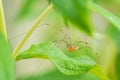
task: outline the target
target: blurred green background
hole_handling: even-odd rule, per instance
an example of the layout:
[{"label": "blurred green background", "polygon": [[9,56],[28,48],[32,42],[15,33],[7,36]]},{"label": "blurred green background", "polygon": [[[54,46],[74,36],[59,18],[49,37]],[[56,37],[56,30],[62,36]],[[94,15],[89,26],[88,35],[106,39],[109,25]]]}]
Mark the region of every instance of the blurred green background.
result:
[{"label": "blurred green background", "polygon": [[[90,46],[92,46],[95,51],[98,58],[100,64],[110,79],[111,80],[120,80],[120,31],[116,28],[103,17],[96,13],[97,12],[93,12],[90,15],[96,32],[100,34],[101,35],[96,35],[96,37],[90,37],[75,28],[65,25],[63,17],[56,11],[53,11],[42,23],[34,32],[21,51],[25,50],[25,49],[29,48],[30,45],[34,43],[38,43],[44,41],[51,41],[63,39],[64,37],[63,33],[54,28],[61,28],[67,35],[65,36],[70,36],[70,37],[73,43],[75,40],[79,40],[83,41],[88,42]],[[46,0],[3,0],[3,4],[7,29],[7,30],[9,41],[12,47],[13,50],[22,38],[26,32],[36,19],[41,13],[49,4],[50,3]],[[23,60],[16,63],[16,77],[20,79],[17,80],[50,80],[51,77],[51,80],[72,80],[73,76],[71,79],[68,75],[68,78],[65,78],[65,76],[54,69],[54,67],[50,61],[41,59],[31,59],[27,60]],[[94,0],[95,3],[98,4],[112,13],[118,16],[119,18],[120,14],[120,1],[118,0]],[[95,76],[86,74],[86,75],[75,77],[77,79],[74,80],[82,80],[80,79],[89,80],[98,80]],[[94,77],[94,79],[90,79],[90,75]],[[26,77],[31,76],[31,79]],[[56,27],[52,28],[50,27]],[[53,36],[55,37],[50,37]],[[85,77],[87,76],[88,78]]]}]

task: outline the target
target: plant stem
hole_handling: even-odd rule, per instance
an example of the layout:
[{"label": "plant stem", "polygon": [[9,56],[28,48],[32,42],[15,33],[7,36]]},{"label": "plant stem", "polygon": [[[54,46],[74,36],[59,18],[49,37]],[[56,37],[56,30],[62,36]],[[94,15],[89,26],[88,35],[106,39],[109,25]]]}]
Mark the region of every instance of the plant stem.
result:
[{"label": "plant stem", "polygon": [[50,4],[46,10],[42,13],[31,27],[27,32],[23,39],[22,39],[18,45],[13,52],[13,58],[15,59],[17,57],[20,50],[28,39],[33,32],[40,24],[43,20],[54,8],[52,4]]},{"label": "plant stem", "polygon": [[2,0],[0,0],[0,31],[7,39],[7,35],[5,22],[3,9],[2,2]]}]

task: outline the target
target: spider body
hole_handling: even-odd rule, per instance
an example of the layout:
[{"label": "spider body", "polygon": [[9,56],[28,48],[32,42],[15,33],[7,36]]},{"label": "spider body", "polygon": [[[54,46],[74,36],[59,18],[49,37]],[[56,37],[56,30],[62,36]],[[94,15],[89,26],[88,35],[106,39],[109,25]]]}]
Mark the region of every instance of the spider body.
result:
[{"label": "spider body", "polygon": [[68,47],[68,51],[73,52],[79,50],[79,46],[75,45],[71,46]]}]

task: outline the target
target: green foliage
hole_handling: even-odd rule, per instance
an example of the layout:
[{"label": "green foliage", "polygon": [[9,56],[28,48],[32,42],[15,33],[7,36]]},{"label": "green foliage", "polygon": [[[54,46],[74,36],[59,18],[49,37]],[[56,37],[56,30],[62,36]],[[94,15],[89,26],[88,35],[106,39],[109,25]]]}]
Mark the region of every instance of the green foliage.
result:
[{"label": "green foliage", "polygon": [[3,10],[2,1],[0,0],[0,33],[4,34],[5,37],[7,37],[6,32],[6,27],[4,18],[4,14]]},{"label": "green foliage", "polygon": [[[86,47],[84,46],[83,49],[85,49],[85,50],[81,51],[81,55],[75,57],[75,56],[73,58],[72,57],[69,57],[63,53],[60,49],[56,47],[54,43],[51,42],[45,42],[45,43],[42,43],[37,45],[32,45],[30,49],[26,50],[24,52],[20,53],[20,55],[16,58],[16,60],[21,60],[21,59],[29,59],[29,58],[45,58],[45,59],[50,59],[53,63],[63,73],[67,75],[79,75],[83,73],[87,73],[88,71],[92,70],[91,72],[96,75],[96,72],[98,71],[98,73],[97,74],[100,72],[101,75],[97,75],[99,77],[103,79],[104,78],[105,80],[108,80],[104,74],[102,74],[101,68],[98,68],[96,63],[95,63],[95,61],[92,60],[89,56],[85,55],[86,54],[86,51],[85,50],[88,50],[87,53],[89,53],[89,49]],[[96,67],[97,67],[97,71],[96,72],[94,71],[94,68],[96,70]],[[80,54],[79,52],[76,52],[76,55],[78,53]],[[81,45],[78,46],[81,47]],[[71,52],[69,54],[72,54]],[[87,49],[84,48],[87,48]],[[83,45],[82,45],[83,46]],[[75,53],[74,54],[75,54]],[[105,77],[105,78],[104,77]]]},{"label": "green foliage", "polygon": [[3,34],[0,33],[0,80],[14,80],[14,73],[15,69],[14,62],[12,58],[11,53],[12,52],[10,47],[7,41],[3,35]]},{"label": "green foliage", "polygon": [[30,49],[26,50],[19,55],[16,59],[17,60],[31,58],[42,58],[40,57],[45,58],[49,58],[59,70],[65,74],[70,75],[75,75],[88,72],[89,70],[95,66],[96,66],[96,63],[89,58],[90,57],[84,56],[79,57],[79,61],[74,59],[72,59],[66,56],[60,49],[56,47],[54,43],[48,42],[44,42],[46,43],[42,43],[37,45],[32,45]]},{"label": "green foliage", "polygon": [[112,38],[112,41],[113,39],[116,44],[119,52],[120,52],[120,39],[119,35],[120,37],[120,32],[114,25],[110,24],[107,31],[108,35]]},{"label": "green foliage", "polygon": [[0,80],[14,80],[14,71],[15,67],[14,66],[14,62],[11,55],[12,52],[9,44],[7,40],[6,39],[7,35],[6,34],[6,28],[5,24],[4,15],[2,4],[2,1],[0,0]]},{"label": "green foliage", "polygon": [[108,34],[113,41],[114,41],[117,46],[117,55],[115,56],[117,56],[115,60],[116,69],[115,67],[115,69],[117,74],[116,74],[120,80],[120,75],[119,77],[120,71],[120,61],[119,63],[120,59],[120,36],[119,38],[120,34],[120,31],[115,27],[113,26],[115,25],[109,25],[108,30]]},{"label": "green foliage", "polygon": [[56,9],[69,21],[76,25],[79,29],[84,31],[85,32],[89,35],[92,35],[93,31],[93,27],[91,25],[90,18],[89,20],[90,16],[90,12],[88,6],[91,0],[51,0],[53,4],[54,4]]},{"label": "green foliage", "polygon": [[[116,16],[111,13],[98,5],[100,2],[105,5],[105,3],[109,1],[109,5],[114,2],[118,8],[119,6],[119,0],[96,0],[95,2],[99,3],[97,4],[96,4],[90,0],[50,0],[53,4],[54,5],[51,4],[40,16],[27,33],[25,37],[23,38],[21,42],[15,50],[15,58],[17,55],[16,61],[22,60],[23,59],[38,58],[49,59],[56,67],[59,71],[52,71],[43,75],[34,76],[27,78],[19,79],[22,80],[40,80],[38,79],[45,80],[57,80],[55,79],[62,80],[109,80],[102,68],[98,65],[97,58],[95,55],[95,53],[91,48],[86,45],[82,44],[78,44],[78,45],[80,49],[76,51],[71,52],[66,49],[64,49],[65,51],[62,50],[55,45],[55,43],[51,42],[43,42],[39,44],[32,45],[29,49],[22,52],[17,56],[18,53],[25,43],[29,37],[35,29],[35,28],[39,26],[39,22],[40,24],[46,16],[55,8],[60,12],[65,19],[67,23],[71,22],[73,27],[76,27],[89,35],[92,35],[94,30],[91,23],[90,16],[91,16],[90,11],[95,11],[99,14],[100,14],[113,24],[109,26],[109,30],[108,33],[111,38],[116,43],[117,47],[118,54],[116,55],[115,60],[111,60],[114,62],[116,71],[115,75],[117,75],[118,79],[119,80],[120,78],[119,76],[120,72],[120,48],[120,36],[119,38],[120,32],[120,19]],[[0,55],[0,80],[14,80],[14,68],[15,70],[14,62],[11,55],[12,52],[8,43],[6,39],[5,22],[4,18],[2,5],[1,0],[0,1]],[[36,15],[38,11],[42,11],[43,7],[42,8],[38,8],[39,2],[42,0],[24,0],[26,4],[23,4],[21,9],[19,13],[18,14],[17,18],[22,18],[27,17],[31,15]],[[108,76],[111,76],[109,75],[110,71],[112,74],[112,70],[109,71],[110,68],[108,68],[109,64],[107,66],[108,69],[104,69],[107,71]],[[102,66],[106,68],[103,63],[103,65]],[[108,56],[105,60],[107,61]],[[56,23],[58,21],[54,22],[52,23]],[[108,51],[110,50],[105,50]]]}]

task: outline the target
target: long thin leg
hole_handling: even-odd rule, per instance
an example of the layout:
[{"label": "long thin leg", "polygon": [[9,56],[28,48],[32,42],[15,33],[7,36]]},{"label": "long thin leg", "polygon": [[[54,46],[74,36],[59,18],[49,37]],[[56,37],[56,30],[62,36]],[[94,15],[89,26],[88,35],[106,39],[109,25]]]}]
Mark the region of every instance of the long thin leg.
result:
[{"label": "long thin leg", "polygon": [[[55,29],[63,34],[63,35],[66,41],[67,39],[68,43],[71,43],[71,37],[67,34],[69,33],[67,33],[61,29],[57,27],[54,26],[50,28],[52,28]],[[49,25],[49,24],[48,23],[48,25]]]},{"label": "long thin leg", "polygon": [[[50,26],[54,26],[50,28],[52,28],[55,29],[63,34],[64,37],[67,42],[68,43],[66,44],[71,43],[71,38],[67,33],[66,34],[64,30],[63,32],[63,30],[58,28],[53,25],[47,24],[42,24],[45,25]],[[41,25],[41,26],[42,26],[42,25]]]},{"label": "long thin leg", "polygon": [[87,42],[79,41],[78,42],[73,44],[76,46],[80,44],[81,43],[85,43],[83,44],[87,45],[89,44]]},{"label": "long thin leg", "polygon": [[66,47],[69,47],[68,42],[65,40],[55,40],[55,42],[54,40],[55,44],[63,42],[68,46]]}]

